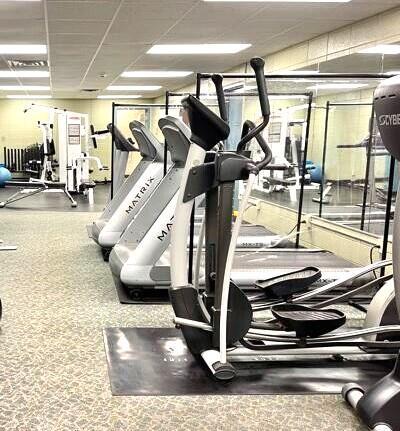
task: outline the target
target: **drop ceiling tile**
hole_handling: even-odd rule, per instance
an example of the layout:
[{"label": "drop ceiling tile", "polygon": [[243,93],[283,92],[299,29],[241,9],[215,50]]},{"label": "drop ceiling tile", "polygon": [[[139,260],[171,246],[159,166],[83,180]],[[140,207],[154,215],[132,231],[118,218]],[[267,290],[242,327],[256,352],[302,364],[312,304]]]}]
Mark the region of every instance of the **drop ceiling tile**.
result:
[{"label": "drop ceiling tile", "polygon": [[[126,80],[118,77],[123,70],[139,68],[150,69],[182,69],[198,71],[225,71],[247,61],[254,55],[265,55],[298,43],[321,33],[335,30],[351,21],[355,21],[399,5],[400,0],[354,0],[347,4],[315,4],[231,3],[208,3],[198,0],[124,0],[121,10],[89,70],[87,69],[121,0],[47,0],[47,2],[0,2],[0,43],[26,42],[46,43],[43,18],[45,3],[48,8],[52,82],[54,91],[69,97],[95,97],[79,91],[82,79],[86,72],[86,78],[82,85],[86,87],[104,88],[112,81],[120,83],[143,83],[143,80]],[[251,48],[235,55],[201,56],[146,55],[152,43],[190,43],[225,43],[242,42],[253,43]],[[180,80],[157,80],[165,88],[150,95],[163,94],[166,88],[174,89],[193,81],[193,76]],[[106,78],[98,77],[101,72],[108,73]],[[17,56],[28,59],[32,56]],[[46,58],[46,56],[33,56],[37,58]]]},{"label": "drop ceiling tile", "polygon": [[259,13],[257,15],[254,19],[271,21],[278,20],[289,20],[312,19],[316,21],[322,19],[336,19],[338,17],[332,16],[338,5],[334,3],[311,3],[283,5],[282,3],[269,3],[266,8]]},{"label": "drop ceiling tile", "polygon": [[[189,40],[193,43],[198,43],[211,42],[221,34],[221,28],[213,22],[198,22],[198,26],[203,30],[198,34],[194,34],[193,29],[193,23],[183,20],[175,26],[165,35],[160,39],[159,43],[183,43],[190,43]],[[240,25],[235,25],[230,32],[232,41],[246,41],[243,37]]]},{"label": "drop ceiling tile", "polygon": [[[258,13],[266,7],[266,4],[260,3],[228,3],[211,3],[204,2],[200,1],[196,6],[185,18],[185,21],[190,22],[213,22],[217,24],[221,27],[226,27],[231,22],[240,22]],[[199,31],[201,28],[199,25]]]},{"label": "drop ceiling tile", "polygon": [[128,21],[135,25],[135,23],[151,18],[154,19],[177,21],[191,9],[196,2],[194,1],[166,1],[161,2],[159,1],[131,1],[125,2],[121,9],[119,16],[119,20]]},{"label": "drop ceiling tile", "polygon": [[108,57],[109,59],[112,57],[119,57],[123,61],[129,60],[129,58],[134,58],[138,55],[147,51],[149,46],[150,45],[138,44],[125,44],[121,45],[117,44],[110,44],[104,43],[101,48],[98,55],[100,57]]},{"label": "drop ceiling tile", "polygon": [[50,34],[92,34],[103,35],[109,25],[109,21],[78,21],[58,20],[49,21],[49,30]]},{"label": "drop ceiling tile", "polygon": [[134,68],[135,66],[139,66],[142,68],[147,68],[151,69],[160,67],[165,68],[173,67],[178,61],[180,57],[167,55],[154,55],[144,54],[137,59],[132,63],[132,67],[130,69]]},{"label": "drop ceiling tile", "polygon": [[86,1],[74,2],[65,1],[63,2],[52,2],[48,4],[48,16],[50,21],[57,20],[88,21],[107,21],[111,20],[116,10],[119,3],[118,2],[100,1],[84,2]]},{"label": "drop ceiling tile", "polygon": [[0,22],[0,34],[10,32],[8,31],[17,32],[23,32],[25,31],[31,33],[44,33],[45,29],[44,20],[38,19],[27,19],[11,19],[4,22]]},{"label": "drop ceiling tile", "polygon": [[15,44],[46,44],[46,36],[45,32],[41,33],[20,32],[22,31],[16,32],[12,31],[6,32],[2,32],[0,29],[0,44],[7,44],[11,43]]},{"label": "drop ceiling tile", "polygon": [[126,25],[122,20],[118,19],[114,23],[105,41],[106,44],[125,43],[152,43],[157,40],[174,25],[174,21],[159,19],[149,19],[136,22],[130,25]]},{"label": "drop ceiling tile", "polygon": [[84,39],[85,44],[93,45],[97,45],[101,42],[102,35],[98,34],[66,34],[64,33],[56,34],[52,33],[49,38],[50,42],[50,46],[58,44],[65,45],[81,45]]},{"label": "drop ceiling tile", "polygon": [[7,2],[2,1],[4,2],[0,2],[0,22],[10,20],[23,18],[29,20],[44,19],[44,11],[42,2]]}]

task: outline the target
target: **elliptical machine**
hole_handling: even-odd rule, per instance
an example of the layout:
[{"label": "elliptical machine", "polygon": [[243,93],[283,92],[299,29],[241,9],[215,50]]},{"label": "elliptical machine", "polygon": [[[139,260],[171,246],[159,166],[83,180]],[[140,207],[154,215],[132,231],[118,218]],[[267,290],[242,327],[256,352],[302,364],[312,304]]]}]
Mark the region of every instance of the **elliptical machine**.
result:
[{"label": "elliptical machine", "polygon": [[[374,297],[368,309],[363,329],[336,332],[346,321],[346,315],[338,310],[325,308],[338,300],[334,297],[328,300],[318,300],[310,306],[302,305],[309,300],[317,298],[346,282],[346,278],[301,294],[288,303],[284,300],[288,287],[283,284],[276,292],[282,301],[271,308],[274,318],[264,321],[256,320],[249,299],[230,278],[237,237],[253,184],[260,169],[269,169],[270,149],[260,141],[265,157],[261,162],[255,163],[244,155],[236,152],[218,152],[211,162],[206,160],[206,154],[221,140],[226,139],[229,134],[229,126],[196,98],[189,96],[183,102],[189,117],[192,133],[192,142],[184,172],[176,209],[171,239],[171,279],[170,298],[175,314],[175,323],[180,326],[189,349],[197,358],[201,358],[217,380],[231,380],[237,375],[233,363],[241,360],[261,362],[269,355],[280,356],[344,358],[355,356],[369,359],[371,348],[377,358],[385,359],[400,348],[400,326],[395,303],[395,293],[392,282],[385,283]],[[186,244],[190,217],[194,201],[198,193],[206,193],[206,291],[203,295],[193,286],[188,284]],[[263,69],[264,61],[258,57],[250,62],[256,76],[263,119],[261,124],[253,128],[250,124],[245,128],[239,149],[258,136],[268,123],[270,112]],[[232,232],[230,216],[232,207],[231,191],[236,180],[247,180],[246,188]],[[390,263],[386,261],[358,270],[358,276]],[[354,294],[353,289],[348,295]],[[349,278],[355,278],[353,273]]]},{"label": "elliptical machine", "polygon": [[[368,427],[376,431],[394,431],[400,429],[400,354],[392,372],[366,391],[357,385],[348,383],[343,389],[342,394],[345,399],[357,412]],[[379,130],[385,147],[396,160],[400,160],[400,76],[396,76],[385,81],[379,85],[374,94],[374,102]],[[399,288],[400,284],[400,200],[399,189],[397,193],[396,207],[394,218],[393,247],[393,270],[395,287]],[[397,307],[400,312],[400,297],[397,295]]]}]

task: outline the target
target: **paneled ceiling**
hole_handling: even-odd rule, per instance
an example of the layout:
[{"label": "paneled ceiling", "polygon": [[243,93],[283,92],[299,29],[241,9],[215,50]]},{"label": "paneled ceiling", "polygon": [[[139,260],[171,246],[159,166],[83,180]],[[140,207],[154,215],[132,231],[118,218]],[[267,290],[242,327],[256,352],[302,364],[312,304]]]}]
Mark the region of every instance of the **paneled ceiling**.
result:
[{"label": "paneled ceiling", "polygon": [[[120,85],[139,84],[163,85],[161,90],[148,93],[139,92],[144,96],[153,97],[163,93],[167,89],[174,90],[193,81],[193,75],[186,78],[168,79],[135,79],[119,78],[124,70],[143,70],[148,69],[205,71],[210,72],[227,70],[248,60],[254,55],[265,55],[391,8],[400,5],[400,0],[354,0],[347,4],[331,3],[315,3],[293,4],[255,2],[245,3],[216,3],[199,0],[43,0],[38,2],[0,1],[0,44],[48,44],[48,56],[1,56],[0,68],[5,71],[8,59],[40,59],[49,60],[51,79],[1,79],[1,85],[50,85],[54,97],[95,97],[98,93],[107,94],[104,90],[109,84]],[[150,55],[145,53],[155,43],[206,43],[251,43],[251,48],[234,55]],[[94,93],[85,93],[83,89],[99,89]]]}]

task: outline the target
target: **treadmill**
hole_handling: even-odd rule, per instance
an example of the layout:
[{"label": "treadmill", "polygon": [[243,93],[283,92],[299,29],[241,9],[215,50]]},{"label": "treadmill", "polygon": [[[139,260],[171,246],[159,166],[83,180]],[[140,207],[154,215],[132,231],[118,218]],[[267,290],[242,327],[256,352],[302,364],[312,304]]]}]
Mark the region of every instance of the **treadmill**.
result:
[{"label": "treadmill", "polygon": [[[112,199],[106,207],[100,218],[89,227],[89,235],[95,242],[101,246],[103,255],[106,261],[112,247],[116,244],[124,230],[135,217],[163,177],[163,146],[140,121],[134,121],[128,124],[137,144],[141,156],[141,160],[129,177],[122,183]],[[124,177],[129,153],[133,146],[115,126],[114,131],[115,139],[117,164],[114,170],[119,184]]]},{"label": "treadmill", "polygon": [[[121,303],[130,303],[148,299],[155,300],[160,296],[161,301],[165,301],[165,294],[170,284],[169,252],[170,234],[181,179],[189,148],[191,144],[190,131],[181,121],[173,117],[165,117],[158,122],[164,135],[173,162],[167,174],[158,185],[146,203],[126,229],[110,254],[110,267],[119,298]],[[232,278],[243,290],[253,290],[255,282],[288,272],[310,266],[316,266],[322,270],[321,284],[335,280],[356,269],[354,265],[326,251],[318,249],[271,249],[253,248],[237,252]],[[244,225],[241,233],[255,231],[260,232],[259,227],[255,229],[250,225]],[[200,276],[200,288],[205,279]]]}]

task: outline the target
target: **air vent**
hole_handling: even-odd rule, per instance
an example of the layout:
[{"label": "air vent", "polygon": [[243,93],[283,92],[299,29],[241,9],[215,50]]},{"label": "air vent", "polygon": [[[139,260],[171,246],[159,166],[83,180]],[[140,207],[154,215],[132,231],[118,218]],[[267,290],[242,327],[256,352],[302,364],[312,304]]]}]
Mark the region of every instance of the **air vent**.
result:
[{"label": "air vent", "polygon": [[84,89],[80,90],[83,92],[87,92],[91,93],[92,92],[96,92],[100,90],[98,89]]},{"label": "air vent", "polygon": [[21,60],[15,59],[13,60],[7,60],[8,65],[9,67],[14,69],[23,68],[39,68],[48,67],[48,62],[45,60]]}]

